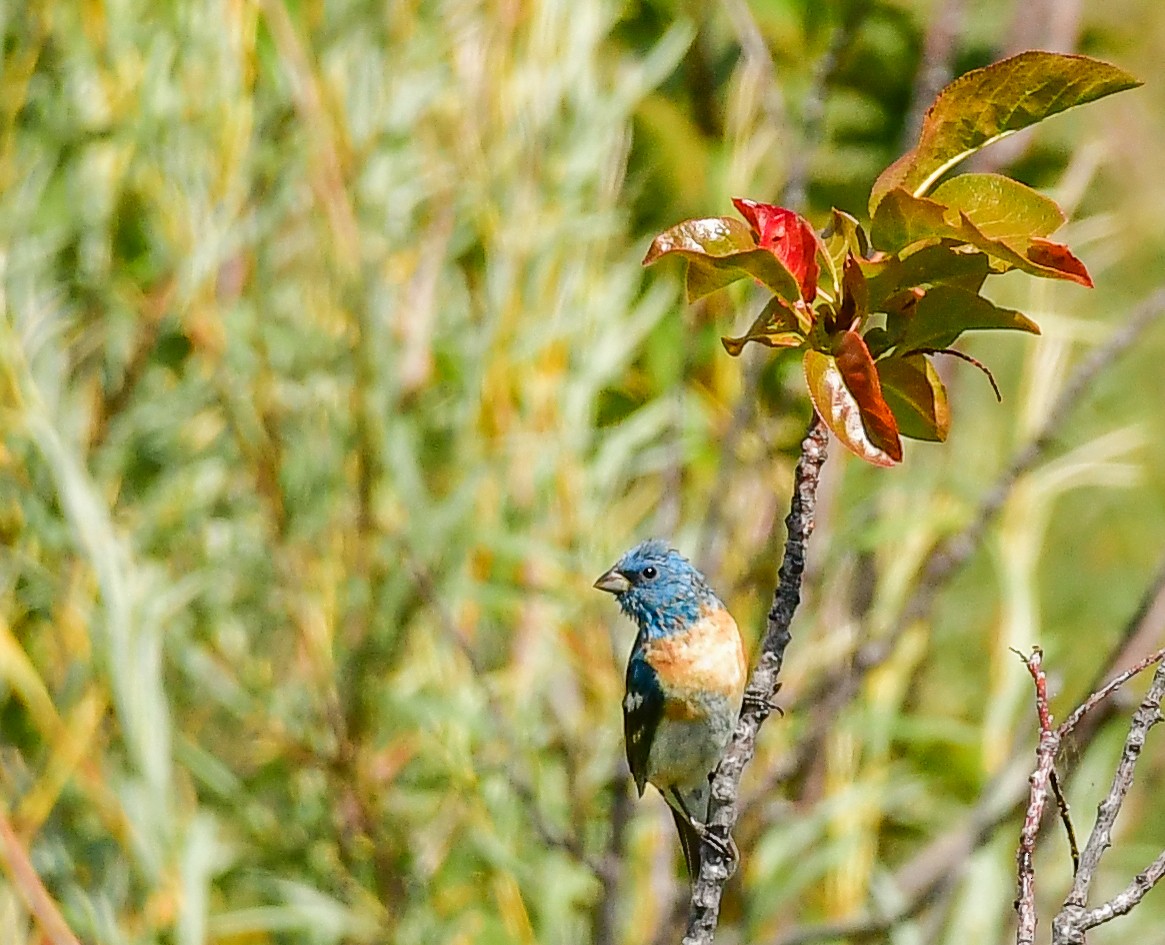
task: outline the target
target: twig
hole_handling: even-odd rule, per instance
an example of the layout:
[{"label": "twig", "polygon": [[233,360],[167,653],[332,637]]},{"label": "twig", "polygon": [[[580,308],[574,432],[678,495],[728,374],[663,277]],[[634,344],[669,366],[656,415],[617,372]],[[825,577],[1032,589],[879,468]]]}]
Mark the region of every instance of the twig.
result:
[{"label": "twig", "polygon": [[1072,888],[1053,924],[1053,945],[1084,945],[1084,931],[1130,910],[1160,878],[1165,869],[1159,866],[1165,853],[1127,889],[1109,902],[1089,912],[1085,910],[1089,889],[1104,852],[1111,846],[1113,826],[1133,781],[1134,770],[1149,730],[1163,719],[1160,703],[1165,695],[1165,664],[1158,665],[1149,689],[1133,718],[1109,792],[1099,804],[1097,818],[1081,856],[1081,863],[1073,882]]},{"label": "twig", "polygon": [[971,521],[957,534],[934,547],[922,568],[922,574],[891,631],[860,646],[844,667],[825,676],[810,692],[786,708],[791,714],[808,706],[815,707],[814,719],[794,754],[773,771],[760,793],[764,795],[783,782],[797,775],[806,763],[817,755],[819,744],[840,711],[856,696],[866,675],[891,656],[903,634],[914,623],[930,615],[939,589],[969,560],[1018,483],[1048,451],[1084,392],[1104,369],[1120,357],[1165,311],[1165,290],[1159,290],[1139,305],[1128,322],[1080,364],[1061,390],[1038,432],[1016,455],[983,498]]},{"label": "twig", "polygon": [[1055,768],[1053,768],[1050,777],[1050,783],[1057,805],[1058,811],[1068,839],[1070,853],[1073,865],[1073,875],[1078,871],[1080,863],[1080,854],[1075,830],[1070,814],[1070,807],[1064,794]]},{"label": "twig", "polygon": [[1030,787],[1029,800],[1016,856],[1018,875],[1015,909],[1018,917],[1016,945],[1034,945],[1037,919],[1035,904],[1034,868],[1033,861],[1035,845],[1045,805],[1055,757],[1059,744],[1059,734],[1053,727],[1048,704],[1046,676],[1042,668],[1042,651],[1036,647],[1024,661],[1035,684],[1040,736],[1037,751],[1037,767],[1029,778]]},{"label": "twig", "polygon": [[1165,851],[1144,871],[1138,874],[1126,889],[1105,904],[1083,914],[1079,919],[1078,926],[1083,931],[1104,923],[1119,915],[1127,914],[1165,874]]},{"label": "twig", "polygon": [[[772,709],[785,650],[791,639],[790,626],[800,599],[800,586],[805,564],[806,545],[813,528],[816,489],[827,450],[827,428],[815,412],[803,440],[786,527],[788,535],[778,581],[757,661],[746,689],[744,703],[734,735],[712,779],[708,826],[727,840],[738,816],[737,794],[743,770],[754,754],[757,733]],[[723,887],[733,867],[713,844],[704,842],[699,873],[693,886],[687,933],[683,940],[684,945],[710,945],[715,933]]]},{"label": "twig", "polygon": [[[813,942],[839,939],[862,940],[880,935],[918,914],[952,885],[974,853],[994,837],[998,828],[1021,813],[1030,788],[1027,778],[1030,768],[1025,752],[1012,758],[982,793],[977,805],[949,830],[932,841],[896,872],[890,885],[900,896],[900,906],[890,914],[866,913],[847,920],[796,927],[775,938],[773,945],[808,945]],[[1104,683],[1130,642],[1156,630],[1153,618],[1154,603],[1165,590],[1165,562],[1150,583],[1120,635],[1121,642],[1110,654],[1091,688],[1105,693],[1100,699],[1095,692],[1085,703],[1098,709],[1085,716],[1079,708],[1058,727],[1060,736],[1073,732],[1073,743],[1082,753],[1101,728],[1098,723],[1107,704],[1099,701],[1153,662],[1151,657]]]},{"label": "twig", "polygon": [[1063,737],[1073,730],[1087,712],[1091,710],[1098,704],[1131,679],[1152,665],[1161,662],[1165,657],[1165,647],[1144,658],[1127,670],[1119,674],[1098,690],[1091,695],[1060,724],[1059,735]]}]

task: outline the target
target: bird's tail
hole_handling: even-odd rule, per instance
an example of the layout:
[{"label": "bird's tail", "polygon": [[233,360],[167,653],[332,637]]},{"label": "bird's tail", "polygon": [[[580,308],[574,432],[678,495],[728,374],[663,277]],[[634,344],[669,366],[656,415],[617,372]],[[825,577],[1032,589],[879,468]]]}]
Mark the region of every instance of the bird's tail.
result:
[{"label": "bird's tail", "polygon": [[686,816],[672,807],[671,811],[677,828],[685,861],[690,878],[694,881],[699,874],[700,860],[701,838]]}]

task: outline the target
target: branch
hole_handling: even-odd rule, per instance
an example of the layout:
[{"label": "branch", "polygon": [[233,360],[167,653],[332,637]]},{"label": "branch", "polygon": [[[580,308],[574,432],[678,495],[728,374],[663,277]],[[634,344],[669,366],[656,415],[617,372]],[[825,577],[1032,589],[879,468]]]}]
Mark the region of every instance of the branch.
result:
[{"label": "branch", "polygon": [[933,548],[921,570],[921,574],[894,627],[883,637],[869,640],[857,649],[850,661],[837,660],[841,668],[825,676],[809,693],[786,708],[791,712],[808,706],[816,709],[813,720],[795,752],[773,771],[758,795],[767,795],[775,786],[795,776],[808,761],[817,756],[818,745],[842,708],[857,695],[866,676],[890,657],[906,629],[930,615],[939,589],[963,567],[980,545],[990,524],[994,521],[1019,482],[1050,449],[1082,395],[1102,371],[1124,354],[1158,318],[1165,314],[1165,290],[1158,290],[1139,305],[1128,322],[1081,363],[1064,385],[1038,431],[1016,455],[980,503],[971,521],[960,532]]},{"label": "branch", "polygon": [[1105,904],[1081,915],[1078,925],[1081,930],[1086,930],[1106,922],[1117,916],[1126,914],[1137,905],[1148,891],[1165,876],[1165,851],[1144,871],[1138,874],[1126,889]]},{"label": "branch", "polygon": [[1085,910],[1089,889],[1101,859],[1112,843],[1112,829],[1133,781],[1134,770],[1149,730],[1163,719],[1160,703],[1165,695],[1165,664],[1158,666],[1149,689],[1133,718],[1109,792],[1099,805],[1097,819],[1081,856],[1081,863],[1070,892],[1060,912],[1053,921],[1053,945],[1083,945],[1086,930],[1129,911],[1160,878],[1165,870],[1165,853],[1125,890],[1112,900],[1091,911]]},{"label": "branch", "polygon": [[1042,668],[1042,651],[1036,647],[1024,661],[1035,684],[1040,736],[1037,752],[1037,767],[1029,778],[1030,787],[1029,800],[1017,852],[1018,886],[1015,907],[1018,916],[1017,945],[1034,945],[1037,919],[1036,915],[1033,860],[1035,846],[1052,776],[1054,760],[1059,746],[1059,733],[1053,727],[1048,704],[1046,676]]},{"label": "branch", "polygon": [[[975,806],[942,835],[934,839],[896,871],[888,887],[897,892],[898,906],[890,912],[867,911],[850,919],[793,927],[777,937],[772,945],[801,945],[824,940],[846,939],[859,941],[886,937],[884,933],[915,916],[949,890],[975,852],[991,840],[999,828],[1022,813],[1030,788],[1027,776],[1030,770],[1025,751],[1023,756],[1016,754],[994,777]],[[1103,681],[1141,639],[1159,634],[1159,622],[1155,616],[1159,599],[1165,602],[1165,561],[1161,564],[1121,632],[1120,641],[1099,670],[1091,689],[1098,690],[1084,702],[1089,709],[1152,663],[1157,653],[1107,682]],[[1107,705],[1101,703],[1100,710],[1084,716],[1087,709],[1077,709],[1058,727],[1061,738],[1073,732],[1073,748],[1082,756],[1097,734]]]},{"label": "branch", "polygon": [[[743,770],[754,754],[758,731],[772,709],[785,650],[791,639],[790,626],[799,601],[807,542],[812,532],[817,484],[826,455],[828,435],[824,422],[814,413],[802,443],[801,457],[796,468],[790,510],[786,519],[787,537],[783,560],[758,659],[745,693],[741,714],[734,735],[712,779],[708,826],[727,840],[738,817],[737,795]],[[722,890],[734,866],[711,844],[704,842],[699,874],[693,884],[688,929],[682,945],[711,945],[718,920]]]},{"label": "branch", "polygon": [[1165,647],[1144,658],[1127,670],[1121,673],[1091,695],[1075,710],[1064,721],[1059,728],[1059,734],[1061,738],[1073,730],[1085,714],[1131,679],[1152,665],[1161,662],[1165,657]]}]

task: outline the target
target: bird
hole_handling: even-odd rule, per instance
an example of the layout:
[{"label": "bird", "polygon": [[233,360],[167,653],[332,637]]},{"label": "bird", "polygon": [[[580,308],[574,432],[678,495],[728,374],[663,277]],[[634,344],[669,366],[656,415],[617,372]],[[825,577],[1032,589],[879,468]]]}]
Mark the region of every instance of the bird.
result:
[{"label": "bird", "polygon": [[701,840],[707,839],[729,860],[736,861],[736,847],[706,830],[711,778],[733,732],[742,705],[747,667],[743,643],[736,621],[702,575],[685,556],[660,539],[649,539],[633,547],[595,581],[594,587],[613,594],[622,611],[639,629],[628,660],[623,708],[627,759],[640,799],[649,782],[657,788],[671,808],[689,875],[694,880],[699,873]]}]

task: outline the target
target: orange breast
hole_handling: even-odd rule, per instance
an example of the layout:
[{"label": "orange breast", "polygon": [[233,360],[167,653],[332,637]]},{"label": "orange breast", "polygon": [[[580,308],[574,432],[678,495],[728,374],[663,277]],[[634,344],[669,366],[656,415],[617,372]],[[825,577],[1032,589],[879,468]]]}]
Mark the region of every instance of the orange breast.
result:
[{"label": "orange breast", "polygon": [[735,702],[743,692],[747,667],[742,641],[735,621],[725,609],[718,608],[705,614],[687,631],[647,642],[644,647],[645,656],[658,675],[662,685],[669,698],[669,713],[682,712],[686,694],[721,694]]}]

